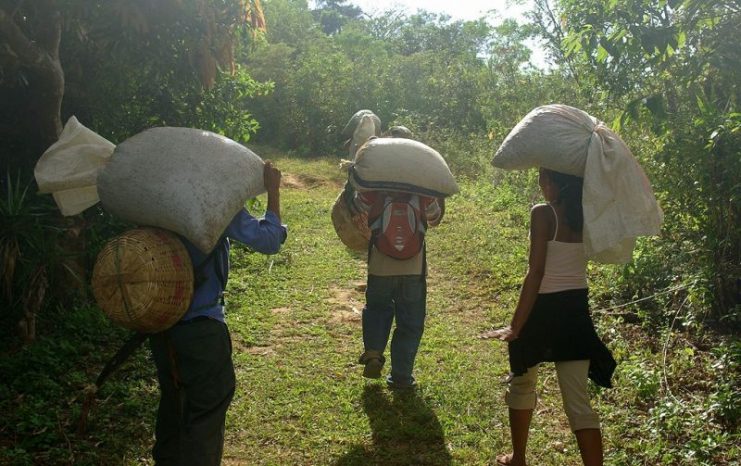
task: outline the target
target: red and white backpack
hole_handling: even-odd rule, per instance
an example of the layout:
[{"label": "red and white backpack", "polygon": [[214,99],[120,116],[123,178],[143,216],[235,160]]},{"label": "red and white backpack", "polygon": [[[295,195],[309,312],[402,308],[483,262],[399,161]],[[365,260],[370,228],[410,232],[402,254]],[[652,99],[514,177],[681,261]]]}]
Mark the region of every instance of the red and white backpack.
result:
[{"label": "red and white backpack", "polygon": [[390,257],[398,259],[408,259],[413,257],[421,251],[424,244],[424,236],[427,226],[420,196],[412,194],[399,193],[397,194],[381,194],[372,207],[369,214],[372,237],[371,241],[380,252]]}]

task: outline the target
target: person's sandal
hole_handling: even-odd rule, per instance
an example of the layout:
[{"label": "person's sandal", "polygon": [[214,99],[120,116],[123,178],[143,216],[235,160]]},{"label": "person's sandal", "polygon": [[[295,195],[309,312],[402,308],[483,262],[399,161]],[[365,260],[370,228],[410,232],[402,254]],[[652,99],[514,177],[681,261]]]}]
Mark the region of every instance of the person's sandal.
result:
[{"label": "person's sandal", "polygon": [[365,365],[363,372],[363,376],[367,378],[374,379],[380,378],[385,359],[378,351],[368,351],[362,354],[358,362]]}]

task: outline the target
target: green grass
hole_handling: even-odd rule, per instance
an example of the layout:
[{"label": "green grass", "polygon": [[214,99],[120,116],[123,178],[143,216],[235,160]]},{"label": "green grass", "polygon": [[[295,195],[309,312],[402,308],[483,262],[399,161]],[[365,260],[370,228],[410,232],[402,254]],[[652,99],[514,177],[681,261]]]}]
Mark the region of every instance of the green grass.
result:
[{"label": "green grass", "polygon": [[[508,371],[505,345],[479,336],[509,321],[526,267],[528,209],[536,189],[520,194],[502,178],[496,186],[486,180],[462,182],[462,192],[448,200],[445,222],[428,234],[429,271],[427,323],[415,370],[420,387],[412,393],[397,394],[386,389],[382,381],[366,381],[356,360],[362,350],[360,311],[364,302],[365,265],[363,255],[350,252],[336,239],[329,212],[344,180],[334,159],[303,160],[262,152],[275,161],[284,174],[283,221],[289,225],[289,236],[280,254],[266,257],[236,246],[227,297],[238,382],[237,393],[228,415],[224,465],[326,465],[489,464],[497,453],[508,451],[509,439],[503,380]],[[53,315],[63,326],[39,330],[43,340],[21,351],[4,349],[0,361],[4,380],[0,381],[0,464],[148,464],[157,396],[153,367],[143,349],[104,385],[90,414],[86,433],[74,432],[84,389],[126,334],[110,326],[95,308],[83,308]],[[615,389],[594,393],[594,402],[603,417],[607,465],[730,464],[740,455],[736,427],[722,426],[712,406],[713,381],[720,377],[711,351],[694,350],[691,355],[680,335],[671,335],[670,366],[663,366],[661,341],[611,315],[600,316],[597,324],[620,362]],[[532,465],[580,465],[574,439],[569,430],[552,368],[546,365],[541,375],[541,397],[532,426],[529,460]],[[596,309],[608,302],[616,268],[598,267],[591,271]],[[734,408],[734,388],[730,388],[724,410]],[[706,385],[689,383],[693,372],[700,374]]]}]

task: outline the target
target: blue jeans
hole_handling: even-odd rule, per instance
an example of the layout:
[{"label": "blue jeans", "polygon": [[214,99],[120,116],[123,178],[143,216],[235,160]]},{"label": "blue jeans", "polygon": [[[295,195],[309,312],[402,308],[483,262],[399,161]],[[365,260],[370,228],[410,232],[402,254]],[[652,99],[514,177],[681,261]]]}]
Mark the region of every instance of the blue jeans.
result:
[{"label": "blue jeans", "polygon": [[393,320],[396,319],[396,325],[391,342],[391,376],[394,382],[400,384],[411,384],[413,380],[412,373],[415,359],[423,332],[426,313],[426,277],[422,275],[384,276],[368,275],[366,294],[366,304],[362,317],[364,346],[366,351],[374,350],[383,353],[388,341]]}]

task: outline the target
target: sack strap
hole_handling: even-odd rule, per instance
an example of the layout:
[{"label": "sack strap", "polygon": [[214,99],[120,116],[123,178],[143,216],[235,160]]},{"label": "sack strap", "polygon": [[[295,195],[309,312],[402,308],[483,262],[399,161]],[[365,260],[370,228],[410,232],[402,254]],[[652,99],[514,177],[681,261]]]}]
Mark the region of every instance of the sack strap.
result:
[{"label": "sack strap", "polygon": [[227,278],[223,275],[222,268],[220,266],[218,253],[220,248],[224,241],[228,241],[227,237],[222,237],[215,247],[207,256],[194,270],[195,283],[194,286],[194,292],[204,284],[206,280],[199,280],[201,275],[206,269],[207,266],[213,262],[214,271],[221,286],[221,292],[219,293],[214,301],[207,303],[190,310],[192,312],[208,309],[219,304],[224,305],[224,293],[226,286]]},{"label": "sack strap", "polygon": [[[226,287],[226,277],[223,275],[218,263],[218,252],[220,247],[224,241],[228,241],[228,238],[222,237],[214,248],[198,266],[194,268],[194,276],[197,280],[202,273],[206,270],[206,266],[215,261],[215,271],[223,291]],[[204,283],[202,282],[196,282],[195,284],[194,291]]]}]

